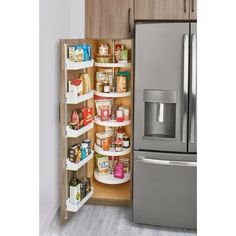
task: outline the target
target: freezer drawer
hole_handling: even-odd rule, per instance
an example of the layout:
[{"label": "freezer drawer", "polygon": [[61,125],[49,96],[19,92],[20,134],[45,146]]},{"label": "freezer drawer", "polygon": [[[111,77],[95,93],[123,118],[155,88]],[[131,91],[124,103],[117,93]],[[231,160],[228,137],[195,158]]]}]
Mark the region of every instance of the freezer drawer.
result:
[{"label": "freezer drawer", "polygon": [[196,229],[196,210],[197,206],[196,199],[196,163],[195,161],[197,156],[189,154],[168,154],[162,153],[140,152],[134,151],[134,171],[133,194],[133,216],[135,222],[140,223],[162,226],[189,228]]}]

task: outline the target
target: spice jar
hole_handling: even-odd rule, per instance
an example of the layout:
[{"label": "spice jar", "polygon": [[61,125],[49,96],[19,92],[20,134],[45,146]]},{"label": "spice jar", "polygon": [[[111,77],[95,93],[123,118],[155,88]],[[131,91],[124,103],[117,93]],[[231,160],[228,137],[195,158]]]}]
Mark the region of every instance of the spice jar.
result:
[{"label": "spice jar", "polygon": [[118,139],[117,139],[115,143],[115,151],[117,152],[121,152],[123,148],[122,145],[122,141]]},{"label": "spice jar", "polygon": [[129,148],[130,146],[130,140],[129,136],[125,135],[124,135],[122,143],[123,148]]},{"label": "spice jar", "polygon": [[107,105],[102,105],[101,108],[101,121],[108,121],[109,119],[109,106]]},{"label": "spice jar", "polygon": [[109,138],[105,138],[102,143],[102,147],[104,151],[109,151],[110,147],[110,139]]},{"label": "spice jar", "polygon": [[123,136],[125,135],[124,128],[123,127],[119,127],[117,130],[117,139],[123,140]]},{"label": "spice jar", "polygon": [[108,81],[103,81],[103,92],[106,93],[110,93],[110,86]]}]

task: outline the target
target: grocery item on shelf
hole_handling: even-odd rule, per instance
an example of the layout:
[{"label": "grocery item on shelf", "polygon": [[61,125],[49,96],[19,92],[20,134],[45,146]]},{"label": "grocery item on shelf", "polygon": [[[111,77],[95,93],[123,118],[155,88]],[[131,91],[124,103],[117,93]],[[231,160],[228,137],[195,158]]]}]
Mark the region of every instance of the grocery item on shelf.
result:
[{"label": "grocery item on shelf", "polygon": [[109,108],[109,117],[111,113],[112,99],[113,98],[100,97],[95,95],[94,97],[96,108],[96,109],[98,116],[102,117],[101,116],[101,107],[104,106],[108,106]]},{"label": "grocery item on shelf", "polygon": [[107,56],[109,53],[109,48],[108,44],[101,44],[99,47],[99,55],[102,56]]},{"label": "grocery item on shelf", "polygon": [[93,120],[93,108],[91,107],[84,107],[82,108],[83,120],[83,125],[85,126],[92,122]]},{"label": "grocery item on shelf", "polygon": [[109,48],[108,44],[102,44],[99,46],[99,50],[97,55],[96,53],[96,58],[97,62],[102,63],[109,63],[111,60],[112,56],[113,55],[109,54]]},{"label": "grocery item on shelf", "polygon": [[81,201],[91,190],[91,183],[90,178],[85,176],[86,177],[83,177],[80,181],[80,185],[81,197]]},{"label": "grocery item on shelf", "polygon": [[101,147],[102,147],[103,144],[103,140],[107,138],[111,138],[112,134],[111,136],[111,133],[107,132],[99,132],[97,133],[96,134],[96,144]]},{"label": "grocery item on shelf", "polygon": [[78,178],[76,177],[76,173],[75,171],[69,185],[69,201],[73,204],[77,204],[81,201],[81,197],[80,184]]},{"label": "grocery item on shelf", "polygon": [[84,139],[82,143],[87,143],[88,145],[88,156],[91,152],[91,140],[87,139],[85,139],[85,141]]},{"label": "grocery item on shelf", "polygon": [[81,148],[81,160],[85,159],[87,157],[88,153],[88,144],[86,143],[82,143]]},{"label": "grocery item on shelf", "polygon": [[71,120],[70,124],[69,122],[69,127],[72,129],[77,130],[87,125],[93,121],[93,108],[91,107],[81,107],[83,108],[79,108],[72,111]]},{"label": "grocery item on shelf", "polygon": [[124,128],[122,127],[118,127],[118,129],[116,131],[116,138],[122,140],[123,140],[123,138],[125,134]]},{"label": "grocery item on shelf", "polygon": [[83,94],[83,80],[81,79],[72,79],[74,80],[69,80],[68,83],[68,92],[70,93],[74,93],[74,96],[78,96]]},{"label": "grocery item on shelf", "polygon": [[130,108],[124,108],[123,112],[124,110],[124,120],[127,121],[130,119],[129,112],[130,114],[129,109]]},{"label": "grocery item on shelf", "polygon": [[74,144],[76,145],[71,146],[68,151],[68,157],[70,161],[74,163],[78,163],[81,159],[81,154],[80,145],[78,144]]},{"label": "grocery item on shelf", "polygon": [[103,93],[110,93],[110,85],[108,81],[109,80],[104,80],[102,83],[103,90],[102,88]]},{"label": "grocery item on shelf", "polygon": [[114,177],[116,178],[123,179],[124,177],[124,171],[123,164],[119,162],[118,161],[115,165],[114,170]]},{"label": "grocery item on shelf", "polygon": [[127,71],[123,71],[121,72],[117,72],[116,75],[116,92],[119,93],[127,92],[128,90],[130,74],[131,73]]},{"label": "grocery item on shelf", "polygon": [[118,62],[120,60],[121,56],[121,50],[125,49],[124,48],[124,44],[118,43],[116,43],[115,46],[115,56],[114,54],[115,58],[115,62]]},{"label": "grocery item on shelf", "polygon": [[80,75],[80,80],[84,81],[83,82],[83,88],[82,86],[83,90],[83,94],[85,94],[91,91],[91,81],[90,76],[86,73],[84,73]]},{"label": "grocery item on shelf", "polygon": [[79,62],[91,60],[91,54],[92,56],[91,50],[91,46],[89,44],[83,43],[84,44],[73,45],[75,46],[70,46],[68,47],[69,55],[69,60],[73,62]]},{"label": "grocery item on shelf", "polygon": [[109,172],[112,176],[114,173],[114,157],[113,156],[109,156]]},{"label": "grocery item on shelf", "polygon": [[129,157],[119,156],[121,157],[117,157],[120,164],[121,163],[122,163],[124,171],[124,173],[129,173],[130,169],[129,162],[130,164]]},{"label": "grocery item on shelf", "polygon": [[110,109],[108,105],[103,105],[100,107],[101,111],[101,118],[100,116],[101,121],[108,121],[110,116],[109,115],[109,109]]},{"label": "grocery item on shelf", "polygon": [[109,161],[108,156],[105,156],[98,154],[95,155],[96,159],[97,167],[99,175],[108,175],[109,173]]},{"label": "grocery item on shelf", "polygon": [[119,122],[123,122],[124,120],[124,113],[123,109],[118,109],[116,112],[116,121]]},{"label": "grocery item on shelf", "polygon": [[110,138],[107,138],[103,139],[102,143],[102,147],[104,151],[109,151],[110,147]]},{"label": "grocery item on shelf", "polygon": [[[110,92],[114,90],[114,85],[113,70],[110,68],[99,68],[97,72],[96,73],[96,91],[100,92],[104,92],[103,82],[109,83],[109,87],[109,91],[107,91],[108,88],[105,88],[105,92]],[[115,71],[114,72],[115,74]]]},{"label": "grocery item on shelf", "polygon": [[128,61],[128,49],[125,48],[125,45],[118,42],[116,42],[115,45],[115,53],[114,51],[115,61],[117,63],[127,63]]},{"label": "grocery item on shelf", "polygon": [[124,135],[123,137],[122,144],[123,148],[129,148],[130,146],[130,139],[128,135]]},{"label": "grocery item on shelf", "polygon": [[91,152],[91,140],[87,139],[84,139],[81,144],[75,144],[70,147],[69,146],[68,153],[68,159],[72,162],[76,164],[77,163],[78,163],[87,157]]},{"label": "grocery item on shelf", "polygon": [[69,125],[71,129],[77,130],[81,128],[82,126],[83,128],[83,113],[81,108],[75,110],[74,111],[73,109],[71,117],[71,121]]},{"label": "grocery item on shelf", "polygon": [[115,151],[117,152],[121,152],[123,149],[122,144],[122,140],[118,139],[115,141]]},{"label": "grocery item on shelf", "polygon": [[120,59],[117,61],[120,63],[127,63],[128,61],[128,50],[124,49],[122,49],[120,53]]}]

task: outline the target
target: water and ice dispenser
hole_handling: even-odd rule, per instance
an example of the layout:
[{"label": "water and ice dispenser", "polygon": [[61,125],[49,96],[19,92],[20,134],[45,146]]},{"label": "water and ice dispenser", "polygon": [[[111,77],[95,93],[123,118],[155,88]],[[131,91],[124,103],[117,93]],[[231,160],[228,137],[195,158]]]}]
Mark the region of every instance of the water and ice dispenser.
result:
[{"label": "water and ice dispenser", "polygon": [[153,90],[145,89],[143,94],[143,98],[145,106],[145,113],[144,138],[149,138],[153,139],[160,138],[175,138],[176,136],[175,132],[176,114],[176,110],[177,92],[175,91]]}]

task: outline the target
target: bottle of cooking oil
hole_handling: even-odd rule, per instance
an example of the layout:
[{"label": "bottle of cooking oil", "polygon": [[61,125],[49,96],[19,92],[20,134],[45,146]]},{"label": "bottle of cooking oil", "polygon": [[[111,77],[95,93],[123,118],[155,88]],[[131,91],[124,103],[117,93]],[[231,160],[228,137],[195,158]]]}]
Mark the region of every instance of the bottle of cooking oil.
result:
[{"label": "bottle of cooking oil", "polygon": [[69,187],[69,194],[70,202],[73,204],[78,204],[80,201],[80,184],[78,178],[76,176],[76,172],[73,172],[73,175],[70,182]]}]

